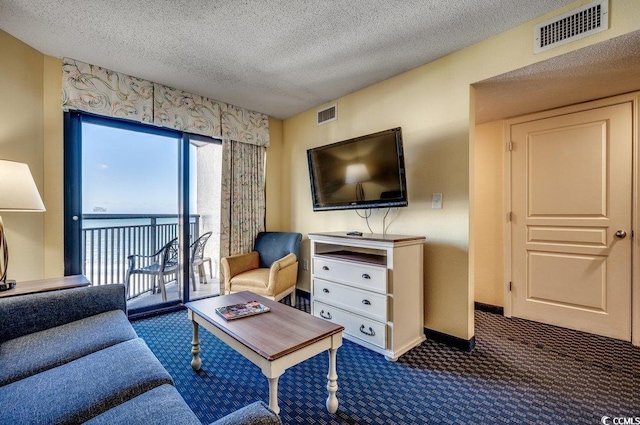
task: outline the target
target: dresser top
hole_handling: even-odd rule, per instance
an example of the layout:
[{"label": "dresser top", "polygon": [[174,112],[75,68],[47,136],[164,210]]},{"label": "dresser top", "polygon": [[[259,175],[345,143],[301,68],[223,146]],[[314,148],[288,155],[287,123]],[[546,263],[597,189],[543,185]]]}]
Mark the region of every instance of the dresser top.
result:
[{"label": "dresser top", "polygon": [[425,236],[399,235],[387,234],[363,233],[362,236],[352,235],[348,235],[346,231],[341,232],[331,232],[313,233],[309,233],[308,237],[313,240],[314,236],[321,237],[343,238],[351,240],[365,240],[372,241],[396,243],[412,241],[425,240]]}]

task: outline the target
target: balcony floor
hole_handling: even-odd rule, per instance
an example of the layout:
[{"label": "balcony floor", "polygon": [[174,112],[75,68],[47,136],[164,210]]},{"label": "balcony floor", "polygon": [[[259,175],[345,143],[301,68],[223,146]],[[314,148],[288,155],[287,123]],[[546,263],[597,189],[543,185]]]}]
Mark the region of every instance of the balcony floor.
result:
[{"label": "balcony floor", "polygon": [[[220,283],[218,279],[209,278],[207,284],[197,283],[196,287],[196,291],[191,290],[191,300],[212,296],[220,295]],[[127,301],[127,309],[146,307],[163,303],[160,291],[154,294],[150,291]],[[178,300],[178,288],[175,281],[166,285],[167,295],[167,301],[171,301]]]}]

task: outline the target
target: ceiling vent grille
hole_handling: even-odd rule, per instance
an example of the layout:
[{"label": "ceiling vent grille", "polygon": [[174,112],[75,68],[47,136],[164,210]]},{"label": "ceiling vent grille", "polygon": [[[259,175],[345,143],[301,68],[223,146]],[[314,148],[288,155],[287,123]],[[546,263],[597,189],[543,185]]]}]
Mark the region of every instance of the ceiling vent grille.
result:
[{"label": "ceiling vent grille", "polygon": [[325,124],[325,123],[337,120],[337,105],[335,104],[325,108],[321,109],[317,111],[317,125]]},{"label": "ceiling vent grille", "polygon": [[534,32],[534,53],[539,53],[547,50],[567,43],[608,29],[608,0],[598,0],[547,21],[540,24],[536,25]]}]

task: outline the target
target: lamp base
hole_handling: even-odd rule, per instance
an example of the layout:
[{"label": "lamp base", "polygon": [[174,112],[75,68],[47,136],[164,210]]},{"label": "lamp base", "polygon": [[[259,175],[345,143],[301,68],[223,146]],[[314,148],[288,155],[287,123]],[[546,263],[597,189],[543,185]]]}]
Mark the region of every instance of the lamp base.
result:
[{"label": "lamp base", "polygon": [[0,282],[0,291],[4,291],[12,289],[16,286],[16,281],[14,280],[7,280],[4,282]]}]

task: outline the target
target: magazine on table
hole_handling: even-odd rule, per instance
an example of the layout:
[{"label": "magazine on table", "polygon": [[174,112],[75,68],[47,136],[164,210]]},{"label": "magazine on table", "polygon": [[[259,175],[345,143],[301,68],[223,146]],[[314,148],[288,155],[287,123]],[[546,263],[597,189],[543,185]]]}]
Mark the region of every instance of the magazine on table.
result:
[{"label": "magazine on table", "polygon": [[257,301],[251,301],[232,305],[216,308],[216,312],[223,318],[227,321],[258,314],[263,313],[270,311],[270,308],[261,304]]}]

